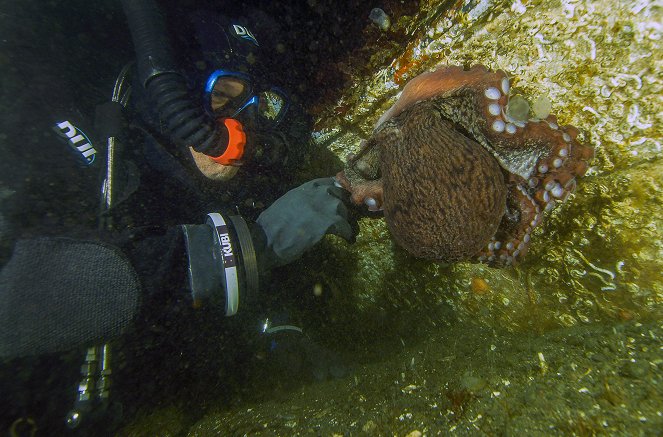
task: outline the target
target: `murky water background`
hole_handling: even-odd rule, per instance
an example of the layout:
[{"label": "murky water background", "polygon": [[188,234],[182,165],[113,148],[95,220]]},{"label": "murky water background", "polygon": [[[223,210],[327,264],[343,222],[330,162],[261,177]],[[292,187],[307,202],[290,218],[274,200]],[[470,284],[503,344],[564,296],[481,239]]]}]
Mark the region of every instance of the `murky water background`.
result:
[{"label": "murky water background", "polygon": [[[323,381],[280,373],[263,356],[249,357],[242,372],[231,361],[238,358],[226,351],[188,349],[194,356],[173,358],[149,343],[144,352],[174,364],[153,369],[120,369],[146,381],[139,407],[119,435],[469,435],[657,435],[663,427],[662,349],[663,241],[661,137],[663,92],[661,43],[663,15],[661,4],[653,1],[492,1],[464,2],[421,1],[417,7],[384,2],[392,26],[385,32],[371,26],[369,19],[360,31],[364,43],[322,67],[311,111],[315,115],[314,148],[301,179],[336,172],[348,152],[354,152],[409,78],[442,64],[471,65],[479,63],[510,74],[514,94],[550,103],[561,124],[572,124],[581,130],[583,142],[596,147],[596,157],[572,198],[552,212],[535,232],[525,261],[515,268],[493,269],[477,264],[438,265],[413,259],[393,244],[382,219],[362,218],[356,245],[331,236],[299,263],[275,273],[268,292],[291,305],[312,339],[338,356],[348,366],[345,377]],[[245,318],[214,326],[221,344],[244,323],[256,322]],[[188,383],[212,387],[201,401]],[[327,2],[308,0],[307,6],[315,11],[333,7]],[[325,83],[337,84],[338,94],[322,90]],[[314,48],[319,56],[333,39]],[[186,350],[173,346],[169,352]]]}]

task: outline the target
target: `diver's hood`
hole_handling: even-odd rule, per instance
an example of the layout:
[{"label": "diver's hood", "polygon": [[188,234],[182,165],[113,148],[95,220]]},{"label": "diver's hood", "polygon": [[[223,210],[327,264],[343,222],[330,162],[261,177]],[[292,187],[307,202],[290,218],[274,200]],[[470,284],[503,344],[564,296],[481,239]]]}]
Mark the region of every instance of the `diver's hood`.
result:
[{"label": "diver's hood", "polygon": [[213,70],[221,68],[254,75],[260,70],[260,46],[252,31],[244,24],[243,20],[231,20],[217,13],[206,11],[196,11],[189,16],[195,38],[199,46],[201,59],[206,64],[205,70]]}]

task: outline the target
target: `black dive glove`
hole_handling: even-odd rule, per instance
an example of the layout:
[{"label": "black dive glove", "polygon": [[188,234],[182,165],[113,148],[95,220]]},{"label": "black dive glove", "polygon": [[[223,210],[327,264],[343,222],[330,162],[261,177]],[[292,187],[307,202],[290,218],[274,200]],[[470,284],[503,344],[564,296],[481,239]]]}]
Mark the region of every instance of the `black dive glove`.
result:
[{"label": "black dive glove", "polygon": [[344,202],[348,200],[348,192],[334,185],[334,178],[328,177],[313,180],[289,191],[277,200],[258,217],[257,222],[264,231],[266,238],[266,263],[268,267],[281,266],[289,263],[299,258],[305,252],[321,240],[325,234],[335,234],[350,242],[354,241],[355,231],[348,220],[348,210]]}]

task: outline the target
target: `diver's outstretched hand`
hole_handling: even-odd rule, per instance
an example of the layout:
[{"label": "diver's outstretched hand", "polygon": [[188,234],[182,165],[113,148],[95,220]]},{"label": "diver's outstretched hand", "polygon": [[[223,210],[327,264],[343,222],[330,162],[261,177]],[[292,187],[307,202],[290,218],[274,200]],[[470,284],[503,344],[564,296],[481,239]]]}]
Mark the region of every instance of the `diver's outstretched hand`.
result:
[{"label": "diver's outstretched hand", "polygon": [[303,253],[319,242],[325,234],[335,234],[352,243],[356,234],[356,226],[351,225],[346,204],[348,200],[348,193],[334,184],[335,180],[332,176],[313,180],[289,191],[277,200],[258,217],[257,222],[264,231],[267,242],[267,249],[272,255],[272,266],[279,266],[287,264],[301,257]]}]

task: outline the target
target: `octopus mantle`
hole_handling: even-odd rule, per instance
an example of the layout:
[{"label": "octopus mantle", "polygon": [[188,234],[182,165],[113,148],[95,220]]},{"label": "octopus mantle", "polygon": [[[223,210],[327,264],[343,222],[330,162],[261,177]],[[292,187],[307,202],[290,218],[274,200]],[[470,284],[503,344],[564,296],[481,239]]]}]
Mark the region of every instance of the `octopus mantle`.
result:
[{"label": "octopus mantle", "polygon": [[492,72],[480,65],[467,70],[453,66],[417,76],[407,84],[398,100],[379,120],[371,137],[362,143],[361,150],[349,158],[345,170],[337,175],[337,179],[351,194],[352,201],[358,205],[365,204],[372,210],[383,210],[387,224],[396,242],[415,256],[445,262],[469,260],[500,266],[515,264],[527,251],[532,230],[541,223],[544,213],[567,199],[576,187],[576,178],[585,174],[594,150],[577,142],[578,130],[572,126],[559,126],[552,114],[545,119],[515,120],[508,113],[510,81],[503,71]]}]

